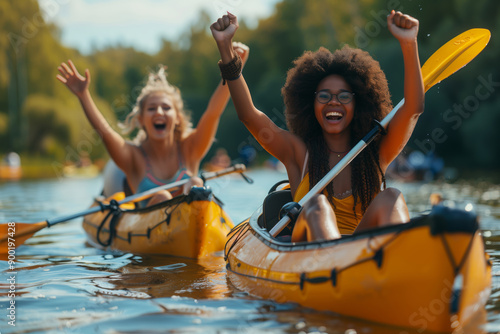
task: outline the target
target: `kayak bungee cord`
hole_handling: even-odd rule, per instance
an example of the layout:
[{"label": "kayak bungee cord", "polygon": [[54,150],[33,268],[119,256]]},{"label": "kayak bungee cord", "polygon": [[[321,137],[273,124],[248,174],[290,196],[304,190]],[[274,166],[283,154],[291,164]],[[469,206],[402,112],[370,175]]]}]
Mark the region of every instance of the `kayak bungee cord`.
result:
[{"label": "kayak bungee cord", "polygon": [[[296,273],[297,279],[294,281],[287,281],[263,277],[233,270],[229,262],[226,265],[226,269],[234,274],[255,279],[270,281],[282,284],[293,284],[298,285],[302,291],[305,283],[318,284],[330,281],[335,288],[338,283],[338,275],[343,272],[359,265],[370,261],[374,261],[378,269],[382,269],[385,249],[395,242],[401,235],[415,229],[428,227],[432,235],[439,235],[455,277],[458,275],[470,253],[474,238],[479,228],[476,217],[471,215],[470,216],[456,217],[448,218],[461,225],[460,230],[448,223],[446,216],[451,216],[446,207],[442,207],[426,216],[415,218],[410,222],[406,224],[392,226],[385,228],[386,234],[394,233],[378,247],[375,249],[370,248],[370,243],[375,235],[369,231],[360,233],[357,237],[363,238],[367,239],[367,248],[373,253],[341,267],[335,267],[331,269],[329,276],[320,276],[308,277],[307,272]],[[453,233],[458,231],[470,234],[468,245],[459,259],[455,259],[448,242],[445,237],[445,233]],[[233,248],[244,235],[249,231],[258,236],[258,232],[254,231],[250,226],[248,221],[236,226],[230,233],[231,235],[226,245],[224,253],[226,261]],[[317,248],[325,248],[344,241],[340,239],[328,241],[315,242]],[[291,244],[287,251],[303,248],[303,243]],[[242,264],[238,263],[238,267]]]},{"label": "kayak bungee cord", "polygon": [[[116,234],[116,225],[120,217],[121,217],[122,211],[117,201],[113,199],[109,204],[105,204],[101,202],[97,202],[101,208],[101,212],[108,210],[110,210],[97,228],[96,237],[99,244],[105,247],[109,246]],[[108,239],[105,243],[101,241],[100,234],[103,227],[105,223],[110,216],[111,218],[109,225],[109,229],[108,231],[109,235]]]},{"label": "kayak bungee cord", "polygon": [[[86,225],[93,226],[96,230],[95,236],[97,242],[104,247],[108,247],[112,245],[113,240],[117,238],[130,243],[134,237],[145,237],[149,239],[151,235],[151,232],[163,224],[169,225],[171,217],[174,212],[182,203],[187,202],[188,195],[182,195],[158,204],[152,207],[166,206],[164,211],[166,218],[160,221],[147,229],[147,233],[135,233],[129,232],[126,238],[119,235],[116,230],[118,222],[124,213],[139,212],[149,211],[150,207],[139,209],[131,209],[127,210],[121,209],[116,200],[111,200],[109,204],[106,204],[101,201],[96,201],[101,208],[101,212],[109,211],[99,224],[97,225],[87,221],[82,222]],[[102,233],[108,233],[108,238],[104,243],[100,237]],[[107,228],[103,228],[109,218],[110,220]]]}]

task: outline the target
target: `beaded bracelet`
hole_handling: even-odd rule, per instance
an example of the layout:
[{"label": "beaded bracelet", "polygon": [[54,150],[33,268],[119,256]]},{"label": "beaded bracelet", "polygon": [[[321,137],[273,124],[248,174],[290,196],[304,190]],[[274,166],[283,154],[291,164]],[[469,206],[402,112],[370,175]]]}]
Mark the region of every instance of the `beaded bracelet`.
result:
[{"label": "beaded bracelet", "polygon": [[238,53],[229,63],[225,64],[222,63],[222,60],[219,60],[218,64],[221,72],[221,76],[223,80],[223,84],[224,86],[226,84],[226,80],[231,81],[238,79],[241,75],[242,71],[242,62],[241,58]]}]

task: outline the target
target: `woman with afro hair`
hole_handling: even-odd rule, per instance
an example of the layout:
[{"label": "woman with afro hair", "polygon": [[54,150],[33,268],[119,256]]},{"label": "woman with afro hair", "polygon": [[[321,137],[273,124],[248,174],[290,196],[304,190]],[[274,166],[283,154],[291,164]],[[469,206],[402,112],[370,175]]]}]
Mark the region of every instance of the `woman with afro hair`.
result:
[{"label": "woman with afro hair", "polygon": [[[238,58],[230,43],[238,27],[236,15],[227,13],[210,26],[221,55],[220,67],[222,76],[227,81],[239,118],[263,147],[285,165],[294,201],[298,201],[374,127],[374,120],[381,121],[390,111],[392,106],[386,78],[378,63],[367,52],[346,46],[332,53],[324,47],[315,52],[306,52],[294,62],[294,67],[288,71],[285,85],[282,89],[285,105],[285,112],[289,131],[280,128],[266,115],[254,107],[249,90],[242,76]],[[424,88],[418,55],[417,38],[419,23],[417,19],[393,10],[387,17],[388,28],[401,45],[404,61],[404,104],[395,115],[388,127],[386,135],[375,140],[360,153],[326,188],[323,194],[316,195],[304,205],[292,231],[292,242],[335,239],[341,236],[380,226],[409,222],[409,213],[401,192],[393,188],[386,188],[384,175],[389,165],[403,149],[410,137],[420,115],[424,109]]]}]

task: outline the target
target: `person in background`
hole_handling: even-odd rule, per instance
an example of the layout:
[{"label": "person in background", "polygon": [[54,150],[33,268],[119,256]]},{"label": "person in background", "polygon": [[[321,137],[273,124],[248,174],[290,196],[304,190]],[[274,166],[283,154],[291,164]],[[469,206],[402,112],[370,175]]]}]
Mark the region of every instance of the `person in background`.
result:
[{"label": "person in background", "polygon": [[[127,141],[111,127],[96,106],[89,91],[89,86],[91,79],[89,70],[85,70],[85,76],[81,75],[71,60],[58,66],[60,74],[56,77],[78,98],[89,121],[101,137],[112,159],[123,172],[132,191],[138,193],[166,184],[183,179],[190,179],[183,188],[173,192],[165,190],[157,192],[152,198],[141,203],[141,206],[152,205],[169,199],[183,192],[187,193],[192,186],[200,186],[204,184],[198,176],[200,162],[208,151],[215,137],[220,118],[230,97],[228,88],[220,83],[211,98],[205,111],[199,121],[197,127],[193,128],[185,111],[180,91],[167,81],[165,69],[162,65],[158,71],[150,74],[147,82],[137,99],[135,107],[127,117],[124,125],[126,134],[138,128],[139,130],[134,142]],[[250,49],[238,42],[233,46],[245,63]]]}]

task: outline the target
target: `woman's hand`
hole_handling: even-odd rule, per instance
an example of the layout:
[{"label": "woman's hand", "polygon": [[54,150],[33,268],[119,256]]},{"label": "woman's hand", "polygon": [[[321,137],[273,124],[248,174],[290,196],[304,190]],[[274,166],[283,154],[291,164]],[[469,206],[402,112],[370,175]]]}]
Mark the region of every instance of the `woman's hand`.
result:
[{"label": "woman's hand", "polygon": [[192,187],[202,187],[204,186],[203,181],[200,177],[196,176],[192,176],[183,187],[183,193],[184,195],[188,195]]},{"label": "woman's hand", "polygon": [[387,21],[389,30],[392,34],[400,43],[416,41],[416,38],[418,34],[419,24],[418,20],[408,15],[406,15],[400,12],[395,12],[393,9],[389,15],[388,14]]},{"label": "woman's hand", "polygon": [[68,64],[63,63],[57,68],[61,74],[57,75],[57,79],[67,86],[77,97],[81,97],[86,90],[87,90],[90,83],[90,73],[88,69],[85,72],[85,77],[79,74],[79,73],[72,61],[68,59]]},{"label": "woman's hand", "polygon": [[210,28],[213,36],[217,44],[221,44],[230,43],[235,33],[239,26],[238,24],[237,17],[227,11],[227,15],[224,15],[211,25]]},{"label": "woman's hand", "polygon": [[238,42],[234,42],[232,43],[233,49],[234,51],[238,53],[241,58],[243,63],[245,63],[248,58],[249,52],[249,47],[246,45],[242,43]]}]

